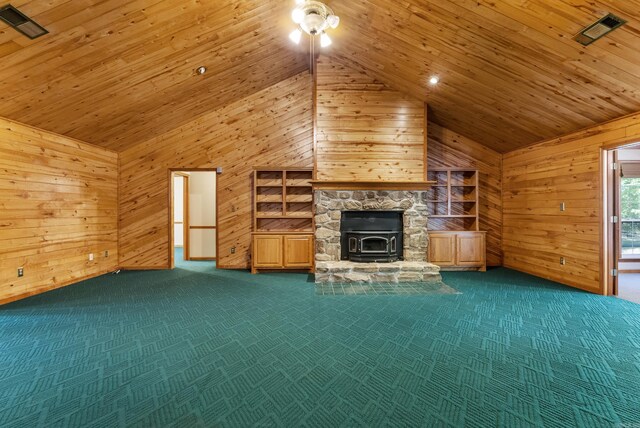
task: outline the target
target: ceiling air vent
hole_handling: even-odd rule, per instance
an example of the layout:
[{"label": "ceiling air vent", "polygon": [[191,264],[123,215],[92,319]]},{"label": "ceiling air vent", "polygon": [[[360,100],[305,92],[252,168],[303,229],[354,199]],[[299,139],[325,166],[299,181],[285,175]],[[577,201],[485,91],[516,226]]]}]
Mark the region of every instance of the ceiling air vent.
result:
[{"label": "ceiling air vent", "polygon": [[31,19],[25,15],[13,6],[9,4],[5,6],[0,7],[0,19],[8,24],[31,39],[34,39],[48,33],[48,31]]},{"label": "ceiling air vent", "polygon": [[584,29],[573,38],[583,45],[586,46],[597,40],[626,23],[626,21],[612,14],[608,14],[594,23]]}]

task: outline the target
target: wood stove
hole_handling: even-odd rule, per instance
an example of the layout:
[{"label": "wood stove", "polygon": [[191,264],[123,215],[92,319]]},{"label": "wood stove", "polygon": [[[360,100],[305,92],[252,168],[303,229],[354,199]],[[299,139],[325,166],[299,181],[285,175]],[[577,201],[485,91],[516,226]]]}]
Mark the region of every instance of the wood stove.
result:
[{"label": "wood stove", "polygon": [[357,262],[392,262],[403,259],[403,211],[343,211],[341,217],[341,259]]}]

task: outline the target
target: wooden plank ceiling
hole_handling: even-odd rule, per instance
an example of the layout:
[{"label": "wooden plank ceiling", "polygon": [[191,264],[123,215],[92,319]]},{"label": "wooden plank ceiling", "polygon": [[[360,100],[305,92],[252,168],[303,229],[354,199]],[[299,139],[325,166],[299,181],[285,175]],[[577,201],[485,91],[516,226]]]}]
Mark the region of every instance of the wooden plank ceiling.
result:
[{"label": "wooden plank ceiling", "polygon": [[[336,14],[341,15],[341,24],[335,33],[333,50],[345,64],[355,64],[369,70],[385,83],[427,100],[430,106],[429,119],[503,153],[547,138],[557,136],[640,110],[640,9],[639,0],[384,0],[331,1]],[[586,48],[571,39],[585,26],[604,16],[608,11],[628,21],[626,25]],[[431,74],[439,75],[442,82],[435,88],[428,87],[428,79]]]},{"label": "wooden plank ceiling", "polygon": [[[556,136],[640,110],[640,11],[639,0],[326,0],[341,18],[341,27],[330,33],[335,43],[323,52],[348,66],[364,69],[390,86],[430,102],[430,120],[502,152]],[[172,0],[33,0],[12,2],[47,28],[52,33],[33,42],[0,23],[0,115],[117,150],[164,133],[199,116],[297,74],[308,67],[305,53],[290,43],[286,35],[293,27],[289,17],[294,1],[277,0],[226,0],[222,1]],[[629,21],[625,26],[586,48],[571,39],[574,33],[610,11]],[[426,83],[432,73],[441,76],[441,83],[433,89]],[[202,64],[210,69],[205,76],[194,76],[193,69]]]},{"label": "wooden plank ceiling", "polygon": [[[177,127],[201,115],[277,83],[309,68],[306,53],[292,48],[287,36],[290,29],[290,5],[280,0],[187,1],[183,0],[12,0],[12,4],[49,30],[50,34],[32,41],[0,22],[0,116],[6,117],[119,151]],[[204,76],[195,76],[194,69],[203,64],[209,69]]]}]

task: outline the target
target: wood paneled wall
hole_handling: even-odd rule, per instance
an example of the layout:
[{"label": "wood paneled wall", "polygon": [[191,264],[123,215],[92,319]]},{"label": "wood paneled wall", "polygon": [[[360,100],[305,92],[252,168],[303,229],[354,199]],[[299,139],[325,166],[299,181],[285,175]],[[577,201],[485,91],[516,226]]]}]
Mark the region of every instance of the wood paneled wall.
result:
[{"label": "wood paneled wall", "polygon": [[[610,144],[640,140],[640,115],[633,115],[505,154],[503,160],[503,246],[505,266],[597,293],[604,293],[601,278],[601,256],[604,244],[600,231],[602,217],[600,148]],[[559,205],[565,201],[566,210],[561,213]],[[565,257],[566,262],[564,266],[560,264],[560,257]]]},{"label": "wood paneled wall", "polygon": [[[118,264],[117,237],[118,157],[116,153],[72,139],[0,118],[0,302],[2,303],[63,286],[81,279],[96,276],[116,269]],[[16,271],[20,267],[24,267],[24,276],[19,278]],[[94,253],[94,260],[89,262],[89,253]],[[104,251],[110,254],[105,258]]]},{"label": "wood paneled wall", "polygon": [[322,57],[317,64],[317,180],[390,181],[425,181],[425,140],[426,110],[423,102],[391,89],[363,72],[346,67]]},{"label": "wood paneled wall", "polygon": [[[122,268],[168,268],[169,232],[168,217],[169,199],[169,168],[201,168],[222,167],[224,172],[218,176],[218,237],[219,243],[218,266],[226,268],[245,268],[249,266],[252,199],[251,175],[253,166],[295,166],[312,167],[313,158],[312,76],[304,72],[245,98],[207,114],[160,136],[149,140],[121,153],[120,196],[120,263]],[[232,246],[237,250],[231,254]]]},{"label": "wood paneled wall", "polygon": [[479,170],[480,230],[487,231],[487,264],[491,266],[502,266],[502,155],[491,149],[472,140],[429,121],[428,128],[428,168],[467,168]]}]

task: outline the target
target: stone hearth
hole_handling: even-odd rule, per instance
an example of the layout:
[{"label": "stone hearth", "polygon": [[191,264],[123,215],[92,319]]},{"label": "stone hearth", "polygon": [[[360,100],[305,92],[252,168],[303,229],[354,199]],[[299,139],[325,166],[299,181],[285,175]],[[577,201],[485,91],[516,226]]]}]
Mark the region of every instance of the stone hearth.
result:
[{"label": "stone hearth", "polygon": [[441,281],[441,278],[438,266],[425,262],[398,261],[390,263],[360,263],[348,261],[326,261],[316,263],[315,278],[316,282],[340,282],[347,283],[351,282],[374,283],[390,283],[423,282]]},{"label": "stone hearth", "polygon": [[[428,235],[427,230],[428,211],[426,202],[427,194],[423,191],[397,191],[363,190],[354,191],[340,190],[315,190],[316,212],[315,221],[316,229],[315,233],[316,249],[315,253],[316,267],[315,282],[420,282],[441,281],[439,267],[427,262]],[[391,263],[357,263],[340,259],[340,225],[342,212],[346,210],[352,211],[381,210],[398,210],[403,211],[404,260]]]}]

